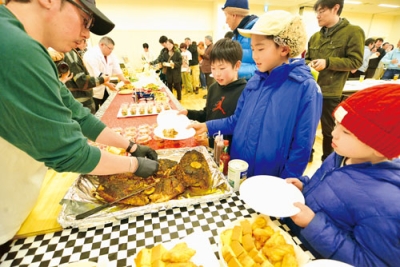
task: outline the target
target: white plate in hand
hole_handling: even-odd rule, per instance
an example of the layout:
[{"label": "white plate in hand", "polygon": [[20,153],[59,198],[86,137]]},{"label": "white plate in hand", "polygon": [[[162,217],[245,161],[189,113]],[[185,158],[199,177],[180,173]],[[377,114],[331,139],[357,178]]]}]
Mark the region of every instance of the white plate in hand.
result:
[{"label": "white plate in hand", "polygon": [[304,197],[300,190],[293,185],[288,183],[283,179],[278,177],[265,175],[256,176],[250,177],[243,182],[239,188],[240,194],[240,198],[249,206],[256,211],[269,216],[278,217],[289,217],[297,214],[300,210],[292,204],[296,202],[305,203]]},{"label": "white plate in hand", "polygon": [[303,266],[305,267],[353,267],[353,266],[339,261],[328,259],[316,259],[318,260],[311,261],[308,263]]}]

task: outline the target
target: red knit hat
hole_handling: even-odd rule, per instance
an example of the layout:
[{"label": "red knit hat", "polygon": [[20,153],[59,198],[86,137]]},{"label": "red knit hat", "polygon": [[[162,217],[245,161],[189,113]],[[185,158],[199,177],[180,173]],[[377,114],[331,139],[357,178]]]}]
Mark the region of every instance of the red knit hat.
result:
[{"label": "red knit hat", "polygon": [[334,118],[355,135],[361,141],[390,159],[400,156],[400,84],[386,84],[371,87],[358,92],[352,95],[337,106],[333,113]]}]

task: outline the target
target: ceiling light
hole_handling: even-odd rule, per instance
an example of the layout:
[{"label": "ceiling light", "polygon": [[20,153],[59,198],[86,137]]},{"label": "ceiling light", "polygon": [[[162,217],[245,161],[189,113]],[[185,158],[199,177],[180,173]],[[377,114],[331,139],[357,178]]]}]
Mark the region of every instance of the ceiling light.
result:
[{"label": "ceiling light", "polygon": [[359,5],[357,4],[362,4],[362,2],[358,1],[345,1],[345,4],[354,4]]},{"label": "ceiling light", "polygon": [[395,8],[399,8],[400,6],[396,5],[384,4],[379,4],[378,6],[382,7]]}]

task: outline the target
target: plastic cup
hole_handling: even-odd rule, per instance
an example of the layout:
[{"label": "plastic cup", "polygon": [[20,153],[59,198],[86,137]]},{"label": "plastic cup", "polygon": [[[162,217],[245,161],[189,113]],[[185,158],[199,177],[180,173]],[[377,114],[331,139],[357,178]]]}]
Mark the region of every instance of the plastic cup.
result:
[{"label": "plastic cup", "polygon": [[365,78],[365,75],[360,75],[359,80],[361,82],[363,82]]}]

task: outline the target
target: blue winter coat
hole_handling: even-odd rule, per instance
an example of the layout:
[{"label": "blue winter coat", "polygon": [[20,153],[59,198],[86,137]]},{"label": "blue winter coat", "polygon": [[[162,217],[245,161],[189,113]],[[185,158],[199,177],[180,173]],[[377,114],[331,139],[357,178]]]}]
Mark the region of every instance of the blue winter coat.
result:
[{"label": "blue winter coat", "polygon": [[243,78],[249,80],[254,74],[257,69],[254,61],[252,57],[251,39],[243,36],[238,33],[238,28],[243,29],[252,29],[253,26],[258,19],[258,17],[254,15],[250,15],[245,17],[234,31],[234,35],[232,39],[238,41],[241,45],[243,51],[242,62],[241,66],[238,73],[239,78]]},{"label": "blue winter coat", "polygon": [[220,130],[224,134],[233,134],[231,149],[231,159],[241,159],[249,163],[248,176],[259,175],[272,175],[284,178],[301,176],[308,162],[322,108],[322,95],[319,87],[311,75],[309,67],[305,65],[303,59],[292,59],[289,64],[284,64],[272,70],[271,74],[256,71],[255,75],[249,80],[238,102],[235,112],[232,116],[223,119],[207,121],[206,123],[210,136]]},{"label": "blue winter coat", "polygon": [[304,177],[300,178],[305,184],[303,191],[307,205],[317,214],[307,227],[301,231],[301,236],[319,253],[325,258],[335,259],[356,266],[400,266],[400,160],[389,161],[376,164],[366,163],[349,165],[340,167],[343,158],[333,152],[324,162],[311,179]]}]

